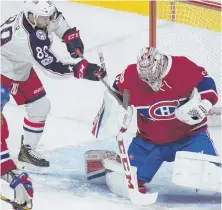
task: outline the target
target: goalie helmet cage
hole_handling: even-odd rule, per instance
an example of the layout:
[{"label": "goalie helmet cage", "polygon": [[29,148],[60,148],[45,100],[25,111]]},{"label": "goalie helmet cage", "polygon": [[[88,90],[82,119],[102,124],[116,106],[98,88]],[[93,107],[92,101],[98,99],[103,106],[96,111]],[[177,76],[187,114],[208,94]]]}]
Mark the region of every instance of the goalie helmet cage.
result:
[{"label": "goalie helmet cage", "polygon": [[221,4],[221,0],[206,1],[204,0],[185,0],[181,1],[173,0],[169,1],[164,0],[160,1],[149,1],[149,46],[156,47],[167,54],[178,55],[182,55],[186,56],[199,65],[204,67],[215,81],[217,88],[219,97],[219,101],[211,111],[209,119],[209,126],[221,126],[221,70],[222,69],[221,62],[221,30],[222,26],[221,19],[222,19],[221,12],[222,7]]}]

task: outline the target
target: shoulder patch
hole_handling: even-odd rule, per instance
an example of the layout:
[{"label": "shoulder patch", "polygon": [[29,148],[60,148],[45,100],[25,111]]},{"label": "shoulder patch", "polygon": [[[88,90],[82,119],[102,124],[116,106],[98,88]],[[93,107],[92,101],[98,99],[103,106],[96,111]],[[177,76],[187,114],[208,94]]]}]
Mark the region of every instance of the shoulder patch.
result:
[{"label": "shoulder patch", "polygon": [[124,81],[125,70],[121,73],[120,78],[120,82],[123,83]]},{"label": "shoulder patch", "polygon": [[47,36],[45,32],[41,30],[37,30],[36,33],[37,38],[41,40],[46,40]]},{"label": "shoulder patch", "polygon": [[202,75],[206,77],[207,75],[208,77],[208,74],[206,70],[203,70],[202,73]]}]

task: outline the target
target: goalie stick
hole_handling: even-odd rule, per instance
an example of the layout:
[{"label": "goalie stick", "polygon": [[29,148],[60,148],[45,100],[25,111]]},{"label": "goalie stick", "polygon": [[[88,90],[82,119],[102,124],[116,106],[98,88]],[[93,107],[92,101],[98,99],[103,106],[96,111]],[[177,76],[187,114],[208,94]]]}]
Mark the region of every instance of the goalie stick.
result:
[{"label": "goalie stick", "polygon": [[[98,75],[98,77],[102,82],[108,89],[111,94],[116,98],[119,103],[127,112],[124,116],[123,122],[116,139],[118,143],[118,147],[119,149],[122,166],[124,170],[125,174],[125,180],[127,184],[128,188],[129,196],[130,199],[133,204],[142,205],[149,205],[155,203],[158,196],[158,193],[141,193],[138,188],[137,172],[137,168],[130,165],[130,163],[127,152],[126,152],[124,140],[123,141],[124,134],[127,130],[131,122],[133,114],[133,110],[131,106],[129,106],[130,98],[130,94],[128,90],[124,90],[123,96],[123,100],[122,102],[106,81]],[[101,50],[99,48],[98,53],[100,60],[101,65],[104,69],[105,66],[103,54]]]},{"label": "goalie stick", "polygon": [[29,210],[31,209],[26,206],[21,205],[13,201],[8,198],[4,197],[6,196],[1,195],[1,200],[2,200],[10,204],[14,207],[20,210]]},{"label": "goalie stick", "polygon": [[[110,86],[108,83],[108,78],[107,80],[108,76],[106,79],[106,80],[102,78],[98,73],[97,75],[96,75],[99,79],[106,87],[110,93],[118,102],[124,109],[126,109],[123,105],[123,104],[122,100],[121,100]],[[98,47],[98,54],[100,61],[101,66],[107,73],[106,66],[104,61],[104,57],[102,51],[100,47]]]}]

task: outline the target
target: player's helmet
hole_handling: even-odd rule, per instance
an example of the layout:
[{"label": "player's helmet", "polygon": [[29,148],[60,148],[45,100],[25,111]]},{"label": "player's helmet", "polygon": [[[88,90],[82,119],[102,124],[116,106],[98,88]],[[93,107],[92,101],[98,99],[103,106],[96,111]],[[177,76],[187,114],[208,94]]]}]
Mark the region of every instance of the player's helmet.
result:
[{"label": "player's helmet", "polygon": [[10,98],[9,93],[9,91],[4,85],[0,84],[1,98],[1,110],[2,112],[3,108],[7,102],[8,102]]},{"label": "player's helmet", "polygon": [[166,60],[166,55],[160,53],[157,49],[150,47],[146,48],[143,48],[140,52],[137,58],[137,69],[140,79],[147,83],[154,91],[158,91],[161,87],[162,83],[162,79],[164,75],[164,73],[166,69],[166,64],[167,58]]},{"label": "player's helmet", "polygon": [[[33,27],[35,27],[46,28],[50,22],[51,21],[55,20],[57,11],[56,8],[52,2],[53,1],[47,0],[25,0],[25,4],[24,13],[26,18]],[[33,14],[34,22],[35,23],[30,22],[29,15],[29,14]]]}]

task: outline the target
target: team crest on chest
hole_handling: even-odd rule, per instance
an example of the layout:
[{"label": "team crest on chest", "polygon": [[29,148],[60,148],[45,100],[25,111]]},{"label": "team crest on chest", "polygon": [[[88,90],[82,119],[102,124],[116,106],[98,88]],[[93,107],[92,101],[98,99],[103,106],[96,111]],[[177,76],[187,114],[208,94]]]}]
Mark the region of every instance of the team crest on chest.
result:
[{"label": "team crest on chest", "polygon": [[173,100],[171,101],[162,101],[155,103],[152,105],[146,108],[140,108],[138,109],[139,113],[146,117],[147,118],[151,120],[170,120],[175,119],[175,110],[180,104],[181,103],[177,100]]},{"label": "team crest on chest", "polygon": [[39,38],[41,40],[46,40],[47,36],[45,32],[41,30],[37,30],[36,33],[37,38]]}]

